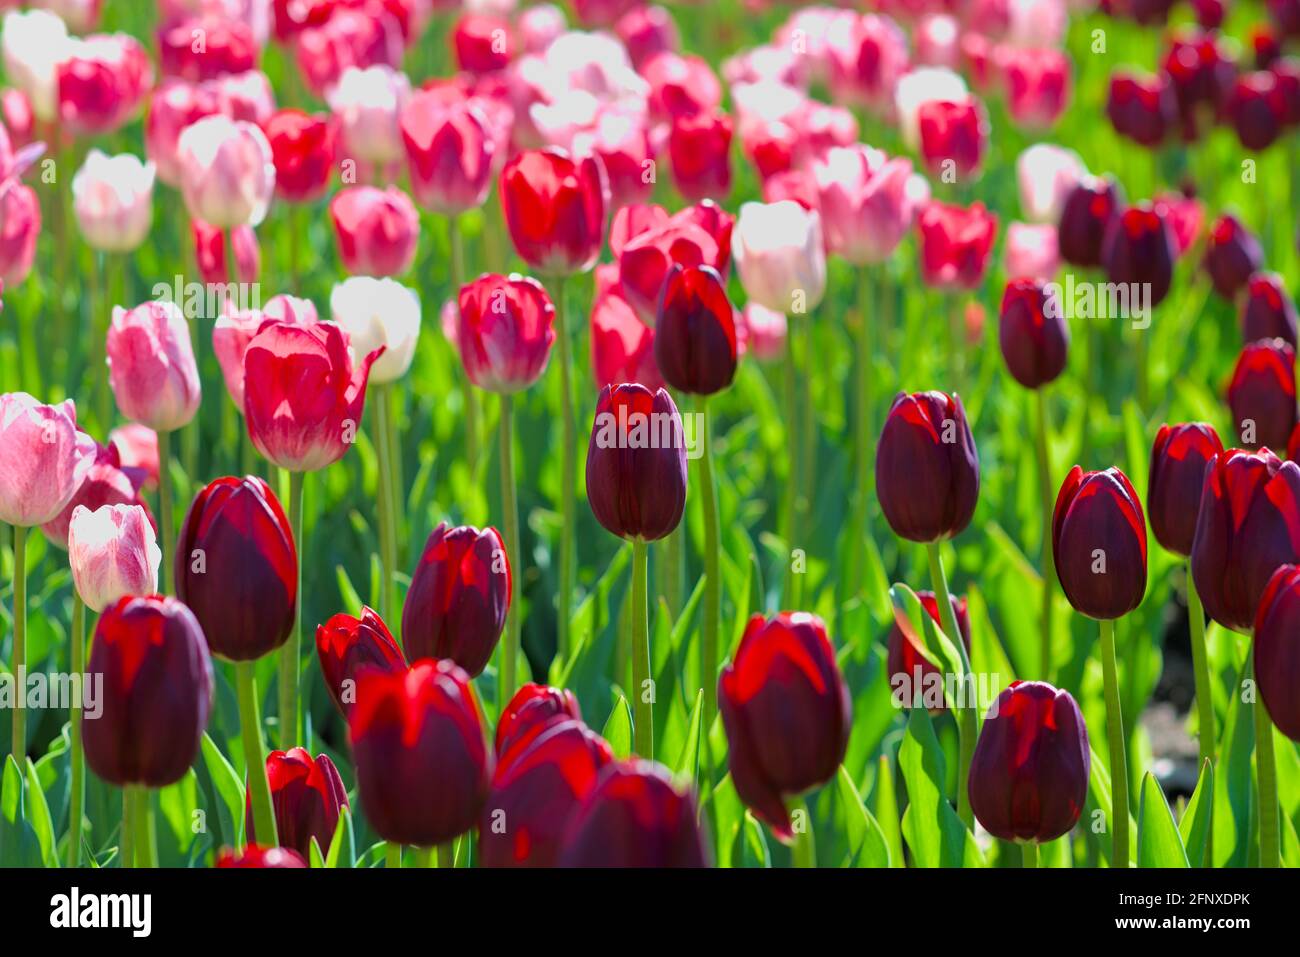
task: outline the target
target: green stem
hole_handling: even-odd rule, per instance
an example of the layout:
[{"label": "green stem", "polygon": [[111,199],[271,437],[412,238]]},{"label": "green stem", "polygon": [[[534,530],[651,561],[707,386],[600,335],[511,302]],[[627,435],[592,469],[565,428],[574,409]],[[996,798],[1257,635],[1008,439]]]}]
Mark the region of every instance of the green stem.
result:
[{"label": "green stem", "polygon": [[386,867],[390,869],[400,869],[402,866],[402,847],[399,843],[388,841],[386,847],[385,859],[386,861]]},{"label": "green stem", "polygon": [[[794,867],[802,869],[816,868],[816,857],[815,838],[812,826],[812,821],[805,802],[801,797],[788,800],[788,809],[795,827],[794,838],[791,847],[792,862]],[[798,825],[802,820],[802,828]]]},{"label": "green stem", "polygon": [[717,494],[717,484],[712,461],[712,430],[711,413],[707,396],[700,396],[698,402],[701,432],[700,439],[700,484],[703,495],[705,580],[704,603],[704,615],[701,627],[701,649],[700,672],[704,695],[704,705],[701,725],[706,735],[711,727],[717,710],[718,640],[721,614],[721,594],[720,561],[721,549]]},{"label": "green stem", "polygon": [[119,868],[132,868],[136,867],[135,858],[135,824],[134,803],[131,786],[125,786],[121,789],[122,799],[122,820],[119,838]]},{"label": "green stem", "polygon": [[864,268],[859,270],[858,299],[859,324],[857,332],[856,421],[856,486],[854,498],[856,505],[856,521],[855,526],[859,547],[854,549],[854,560],[852,566],[854,573],[850,595],[861,596],[865,577],[865,550],[870,537],[869,508],[872,492],[870,480],[871,452],[870,370],[872,358],[872,324],[874,317],[869,315],[869,306],[872,296],[871,272]]},{"label": "green stem", "polygon": [[133,812],[134,824],[136,830],[135,843],[136,867],[158,868],[158,857],[152,793],[146,785],[137,785],[130,788],[135,807]]},{"label": "green stem", "polygon": [[[461,374],[462,396],[465,414],[465,447],[467,464],[472,478],[477,475],[479,456],[479,405],[477,393],[466,375]],[[465,281],[464,250],[463,236],[458,215],[448,216],[448,234],[450,257],[452,296],[458,299],[462,285]]]},{"label": "green stem", "polygon": [[800,497],[799,487],[801,478],[799,464],[797,370],[794,353],[794,334],[793,325],[796,317],[791,317],[783,358],[783,415],[787,444],[787,473],[785,485],[785,499],[781,516],[782,526],[781,535],[786,550],[784,584],[784,605],[788,608],[795,608],[796,577],[793,558],[796,521]]},{"label": "green stem", "polygon": [[1202,604],[1195,586],[1189,558],[1186,567],[1187,598],[1198,720],[1199,766],[1203,768],[1205,761],[1215,762],[1215,717],[1206,641],[1205,617]]},{"label": "green stem", "polygon": [[1142,329],[1136,329],[1137,342],[1135,349],[1136,377],[1136,395],[1139,409],[1145,414],[1149,414],[1149,359],[1148,330]]},{"label": "green stem", "polygon": [[[80,863],[83,809],[85,789],[84,780],[85,768],[83,747],[81,703],[78,697],[73,699],[70,715],[70,736],[71,740],[69,833],[66,851],[67,867],[78,867]],[[82,676],[85,671],[85,645],[84,632],[85,606],[75,590],[72,596],[71,651],[70,671],[73,675]]]},{"label": "green stem", "polygon": [[1049,417],[1044,389],[1040,388],[1035,391],[1037,407],[1037,461],[1042,502],[1041,572],[1043,585],[1041,617],[1041,652],[1040,665],[1041,677],[1045,682],[1052,678],[1053,615],[1052,608],[1056,579],[1052,549],[1052,532],[1055,502],[1048,445]]},{"label": "green stem", "polygon": [[1039,867],[1039,859],[1038,846],[1037,842],[1031,840],[1021,844],[1022,860],[1022,867],[1028,869],[1035,869]]},{"label": "green stem", "polygon": [[377,460],[377,475],[376,484],[380,548],[383,571],[379,600],[381,616],[386,622],[394,621],[395,599],[394,581],[396,572],[394,504],[392,500],[392,485],[389,479],[391,464],[389,433],[391,426],[389,418],[388,385],[377,384],[372,395],[372,404],[374,411],[374,428],[373,443],[375,447]]},{"label": "green stem", "polygon": [[279,728],[281,749],[286,751],[299,742],[301,722],[299,693],[302,617],[304,586],[302,571],[302,560],[305,544],[303,530],[303,493],[304,473],[293,472],[289,474],[290,494],[290,510],[289,517],[294,537],[297,559],[295,612],[293,629],[289,639],[281,649],[279,664]]},{"label": "green stem", "polygon": [[[400,569],[404,560],[405,523],[404,518],[406,506],[402,451],[400,439],[401,417],[401,396],[397,388],[385,388],[384,399],[388,421],[388,452],[390,488],[389,495],[392,506],[392,527],[394,567]],[[395,614],[401,610],[395,590],[393,598]]]},{"label": "green stem", "polygon": [[28,530],[22,526],[14,526],[13,535],[14,570],[13,603],[13,645],[11,670],[16,682],[12,720],[12,740],[11,753],[20,768],[25,767],[26,739],[24,694],[22,692],[26,662],[27,600],[26,561],[26,542]]},{"label": "green stem", "polygon": [[1106,726],[1109,750],[1112,793],[1111,824],[1113,839],[1111,867],[1127,868],[1129,864],[1129,811],[1128,792],[1129,776],[1117,671],[1114,630],[1114,621],[1102,620],[1100,624],[1101,645],[1106,711]]},{"label": "green stem", "polygon": [[681,606],[683,551],[684,538],[679,528],[668,534],[657,545],[658,577],[659,592],[674,620],[679,613]]},{"label": "green stem", "polygon": [[260,711],[255,681],[255,661],[239,661],[234,663],[236,675],[238,707],[249,791],[257,842],[266,847],[279,846],[279,840],[265,763],[265,749],[263,745]]},{"label": "green stem", "polygon": [[566,280],[561,276],[554,281],[553,295],[562,392],[563,440],[562,444],[561,497],[562,523],[560,555],[560,583],[557,612],[558,618],[557,641],[559,655],[566,661],[571,647],[570,634],[571,605],[573,598],[575,562],[575,522],[576,448],[575,417],[572,380],[572,359],[565,305]]},{"label": "green stem", "polygon": [[[959,763],[957,804],[959,816],[969,827],[973,827],[974,816],[969,800],[968,785],[971,764],[978,733],[978,718],[975,701],[956,701],[959,744]],[[934,541],[926,544],[932,585],[940,612],[942,626],[960,655],[965,675],[971,675],[970,664],[951,599],[940,551],[940,542]]]},{"label": "green stem", "polygon": [[635,538],[632,542],[633,555],[631,593],[632,611],[632,645],[634,720],[634,742],[636,754],[648,760],[653,760],[653,695],[647,697],[651,690],[648,616],[647,593],[647,543]]},{"label": "green stem", "polygon": [[499,431],[500,447],[499,456],[502,504],[506,537],[505,545],[511,566],[511,588],[504,646],[498,677],[499,684],[498,697],[501,707],[513,697],[517,684],[516,670],[520,646],[519,581],[523,571],[513,458],[512,397],[504,393],[500,398]]},{"label": "green stem", "polygon": [[[1256,769],[1259,798],[1259,818],[1260,866],[1266,868],[1277,868],[1281,866],[1280,851],[1280,820],[1272,721],[1262,700],[1257,697],[1253,705],[1256,737]],[[1256,688],[1260,684],[1256,673]]]},{"label": "green stem", "polygon": [[159,592],[166,595],[171,579],[174,565],[175,529],[173,521],[173,491],[171,485],[170,465],[172,450],[171,433],[165,430],[158,430],[157,437],[159,464],[158,480],[159,492],[160,523],[162,527],[163,547],[163,558],[159,570]]}]

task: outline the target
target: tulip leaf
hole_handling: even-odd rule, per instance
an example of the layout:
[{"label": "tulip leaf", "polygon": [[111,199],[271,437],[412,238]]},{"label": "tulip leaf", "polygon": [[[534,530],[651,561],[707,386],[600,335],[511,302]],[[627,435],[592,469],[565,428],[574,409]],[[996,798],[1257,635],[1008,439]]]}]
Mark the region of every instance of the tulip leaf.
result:
[{"label": "tulip leaf", "polygon": [[344,611],[355,617],[361,614],[363,603],[352,582],[347,571],[340,563],[336,568],[336,577]]},{"label": "tulip leaf", "polygon": [[850,849],[850,863],[856,867],[886,868],[890,866],[890,852],[880,825],[865,806],[848,770],[841,764],[837,776],[838,795],[843,807],[844,817]]},{"label": "tulip leaf", "polygon": [[625,696],[620,694],[602,730],[602,735],[610,745],[615,757],[622,759],[628,758],[632,754],[633,731],[633,718],[630,706]]},{"label": "tulip leaf", "polygon": [[890,754],[880,754],[875,786],[875,816],[884,836],[889,852],[890,866],[897,868],[905,867],[897,793]]},{"label": "tulip leaf", "polygon": [[350,808],[346,807],[341,808],[338,823],[325,858],[325,868],[352,868],[356,866],[355,842],[354,830]]},{"label": "tulip leaf", "polygon": [[764,828],[751,812],[746,811],[736,832],[735,845],[732,850],[732,866],[750,868],[771,868],[771,857]]},{"label": "tulip leaf", "polygon": [[1139,807],[1137,841],[1137,862],[1139,867],[1190,867],[1182,839],[1160,785],[1149,771],[1143,776]]},{"label": "tulip leaf", "polygon": [[[1109,772],[1095,749],[1090,749],[1089,801],[1094,816],[1099,810],[1108,822],[1111,814],[1111,780]],[[1111,843],[1109,837],[1098,841],[1098,848],[1104,860],[1110,864]],[[1130,833],[1135,832],[1135,823],[1130,812]],[[1097,820],[1093,816],[1092,821]],[[1110,832],[1100,832],[1106,834]]]},{"label": "tulip leaf", "polygon": [[1190,863],[1194,866],[1210,866],[1211,862],[1207,860],[1212,823],[1212,814],[1214,803],[1214,782],[1215,776],[1212,763],[1207,759],[1203,767],[1195,789],[1184,811],[1179,827],[1180,834]]},{"label": "tulip leaf", "polygon": [[674,775],[679,783],[687,784],[693,789],[697,786],[699,767],[699,758],[702,716],[703,690],[697,692],[695,702],[690,714],[686,739],[674,770]]},{"label": "tulip leaf", "polygon": [[1252,765],[1254,742],[1253,701],[1243,701],[1252,664],[1249,657],[1241,664],[1228,696],[1228,706],[1217,752],[1219,756],[1218,772],[1215,776],[1215,812],[1213,816],[1213,848],[1215,867],[1246,867],[1255,839],[1257,811],[1255,807]]},{"label": "tulip leaf", "polygon": [[202,738],[201,749],[204,766],[216,791],[218,823],[221,827],[221,841],[230,844],[239,844],[245,817],[245,797],[243,784],[226,758],[206,732]]},{"label": "tulip leaf", "polygon": [[41,849],[42,859],[46,868],[59,868],[57,844],[49,808],[38,778],[34,763],[28,757],[26,778],[27,796],[27,818],[33,829]]},{"label": "tulip leaf", "polygon": [[319,844],[315,836],[310,837],[309,854],[309,867],[315,869],[322,869],[327,866],[324,858],[321,852]]},{"label": "tulip leaf", "polygon": [[[950,708],[956,706],[948,692],[961,686],[966,673],[961,654],[940,625],[926,610],[915,593],[905,584],[899,583],[891,587],[890,594],[894,609],[895,622],[906,640],[943,675],[957,677],[958,681],[943,680],[943,699]],[[919,696],[928,695],[929,688],[924,687],[912,689],[913,702]],[[912,703],[899,698],[900,703],[906,705]],[[901,694],[897,688],[895,694]]]},{"label": "tulip leaf", "polygon": [[946,778],[945,759],[927,710],[913,707],[909,713],[907,729],[899,754],[899,762],[910,802],[902,818],[902,831],[918,867],[938,867],[987,866],[971,832],[961,820],[942,792]]},{"label": "tulip leaf", "polygon": [[8,755],[5,760],[2,783],[0,787],[0,867],[40,867],[45,863],[40,839],[27,816],[27,797],[24,777],[12,755]]}]

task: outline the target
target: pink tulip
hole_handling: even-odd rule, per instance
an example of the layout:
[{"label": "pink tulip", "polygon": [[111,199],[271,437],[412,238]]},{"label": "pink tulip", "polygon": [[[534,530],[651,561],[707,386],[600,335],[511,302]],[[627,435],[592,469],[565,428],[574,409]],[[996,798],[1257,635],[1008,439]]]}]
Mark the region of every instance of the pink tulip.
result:
[{"label": "pink tulip", "polygon": [[98,614],[127,595],[151,595],[157,591],[161,551],[157,543],[155,530],[141,504],[102,504],[93,511],[85,505],[78,505],[73,512],[68,526],[67,543],[73,580],[79,596],[89,609]]},{"label": "pink tulip", "polygon": [[576,156],[597,155],[604,165],[608,179],[611,209],[648,200],[654,187],[653,166],[655,150],[645,124],[645,117],[632,111],[608,107],[598,114],[592,127],[574,136],[570,147]]},{"label": "pink tulip", "polygon": [[1058,47],[1062,44],[1068,24],[1068,13],[1065,0],[1010,0],[1007,6],[1008,14],[1007,41],[1021,47]]},{"label": "pink tulip", "polygon": [[978,202],[966,207],[930,201],[919,212],[917,223],[920,239],[921,276],[926,284],[942,290],[975,289],[983,280],[997,229],[997,217]]},{"label": "pink tulip", "polygon": [[146,153],[156,166],[159,179],[170,186],[179,187],[181,182],[181,168],[177,152],[179,139],[183,130],[204,117],[221,113],[222,103],[216,90],[208,86],[191,84],[177,80],[168,80],[155,90],[151,99],[145,126],[145,139]]},{"label": "pink tulip", "polygon": [[152,68],[147,54],[138,40],[126,34],[118,34],[96,35],[72,43],[66,57],[56,67],[59,121],[71,132],[78,135],[97,135],[114,132],[134,117],[152,85]]},{"label": "pink tulip", "polygon": [[36,242],[41,226],[41,213],[38,199],[33,189],[12,179],[0,182],[0,281],[11,288],[22,283],[31,271],[36,251]]},{"label": "pink tulip", "polygon": [[256,227],[264,218],[274,191],[275,172],[270,145],[261,130],[250,122],[233,120],[223,115],[211,115],[201,119],[185,129],[179,137],[177,152],[182,194],[191,217],[221,229],[227,229],[246,224]]},{"label": "pink tulip", "polygon": [[903,140],[911,149],[919,151],[922,145],[920,117],[922,106],[932,102],[965,103],[971,99],[965,83],[961,77],[951,70],[940,67],[917,68],[899,78],[894,90],[894,106]]},{"label": "pink tulip", "polygon": [[112,430],[108,437],[109,443],[118,453],[122,468],[139,470],[145,476],[143,486],[151,489],[157,487],[159,474],[159,458],[157,434],[150,428],[139,423],[128,423]]},{"label": "pink tulip", "polygon": [[222,105],[222,112],[234,120],[240,120],[264,127],[276,110],[275,96],[268,77],[260,70],[251,70],[237,74],[224,74],[203,84],[215,93]]},{"label": "pink tulip", "polygon": [[708,265],[721,271],[726,270],[717,242],[704,228],[681,217],[674,217],[661,224],[645,230],[621,243],[617,255],[619,278],[623,296],[646,325],[653,325],[665,280],[675,264],[684,267]]},{"label": "pink tulip", "polygon": [[70,55],[76,39],[69,37],[66,24],[58,17],[44,10],[6,12],[0,37],[6,76],[9,82],[26,95],[37,118],[44,123],[50,123],[58,119],[58,64]]},{"label": "pink tulip", "polygon": [[407,102],[400,115],[400,126],[414,197],[420,205],[435,212],[454,215],[482,205],[492,184],[496,143],[487,119],[471,101],[463,100],[449,104],[438,92],[419,92]]},{"label": "pink tulip", "polygon": [[907,188],[913,171],[911,162],[904,158],[889,159],[882,153],[865,146],[832,149],[813,168],[828,250],[855,265],[883,262],[893,253],[912,224],[916,209]]},{"label": "pink tulip", "polygon": [[96,446],[90,437],[77,430],[75,404],[69,399],[56,406],[42,404],[26,392],[0,393],[0,522],[23,527],[37,526],[56,518],[77,491],[95,460]]},{"label": "pink tulip", "polygon": [[877,113],[887,115],[892,111],[896,85],[909,68],[909,60],[906,36],[898,25],[887,16],[867,14],[859,17],[851,15],[835,19],[826,41],[830,67],[830,84],[837,100],[867,106]]},{"label": "pink tulip", "polygon": [[308,325],[318,321],[318,313],[312,301],[281,293],[268,301],[263,309],[229,310],[217,318],[213,330],[213,351],[219,363],[227,389],[234,403],[242,414],[244,410],[244,357],[249,345],[263,324],[270,319],[292,325]]},{"label": "pink tulip", "polygon": [[111,157],[92,147],[72,182],[73,206],[75,216],[84,238],[92,248],[108,252],[121,253],[133,251],[144,241],[152,224],[152,194],[156,170],[152,163],[143,163],[134,155],[122,154]]},{"label": "pink tulip", "polygon": [[[203,282],[209,284],[225,284],[232,281],[226,260],[226,235],[224,231],[197,219],[192,221],[192,227],[198,271]],[[230,229],[230,244],[233,248],[240,282],[249,283],[257,281],[260,274],[261,258],[260,248],[256,234],[251,226],[239,225]]]},{"label": "pink tulip", "polygon": [[638,382],[650,389],[662,388],[663,382],[654,355],[654,331],[639,319],[616,285],[597,293],[590,316],[592,366],[597,386],[616,385],[625,382]]},{"label": "pink tulip", "polygon": [[517,25],[517,33],[523,52],[536,54],[544,52],[553,40],[565,32],[567,26],[564,11],[554,4],[543,3],[528,8],[520,12]]},{"label": "pink tulip", "polygon": [[530,277],[486,274],[460,288],[456,339],[467,376],[477,387],[502,394],[511,394],[531,386],[544,373],[555,338],[553,305],[541,284]]},{"label": "pink tulip", "polygon": [[1009,112],[1016,123],[1031,130],[1045,130],[1054,125],[1069,102],[1071,87],[1070,61],[1062,51],[1055,49],[1024,49],[1001,47],[995,54],[995,62],[1007,100]]},{"label": "pink tulip", "polygon": [[1087,170],[1076,152],[1049,144],[1038,143],[1024,150],[1017,159],[1016,168],[1022,214],[1031,222],[1056,224],[1059,220],[1065,200],[1082,178],[1087,175]]},{"label": "pink tulip", "polygon": [[323,23],[303,29],[296,38],[295,58],[308,88],[318,97],[325,97],[349,68],[363,69],[377,65],[399,68],[405,51],[400,25],[390,16],[375,16],[363,10],[340,7],[334,10]]},{"label": "pink tulip", "polygon": [[107,340],[109,379],[119,410],[129,419],[142,423],[157,431],[173,431],[187,424],[197,411],[201,396],[200,381],[190,339],[189,326],[179,307],[171,301],[150,301],[127,311],[119,306],[114,308]]},{"label": "pink tulip", "polygon": [[57,517],[40,526],[48,541],[60,548],[67,548],[69,524],[75,510],[81,506],[93,511],[103,505],[141,505],[148,514],[148,509],[139,493],[147,477],[143,469],[122,466],[120,454],[115,446],[111,444],[107,446],[97,446],[95,458],[78,490]]},{"label": "pink tulip", "polygon": [[676,51],[680,46],[679,32],[670,12],[660,5],[635,6],[620,18],[615,25],[616,34],[627,49],[634,67],[640,70],[657,54],[667,51]]},{"label": "pink tulip", "polygon": [[749,298],[771,309],[785,313],[804,314],[810,312],[820,303],[826,287],[826,262],[819,214],[790,201],[769,204],[749,202],[742,205],[732,236],[732,252],[740,279]]},{"label": "pink tulip", "polygon": [[339,191],[330,202],[329,211],[334,224],[339,256],[345,270],[353,275],[396,276],[405,273],[413,263],[419,234],[419,217],[414,205],[406,193],[396,187],[352,186]]},{"label": "pink tulip", "polygon": [[249,435],[256,449],[273,464],[293,472],[317,471],[340,459],[354,441],[361,422],[369,370],[383,349],[371,352],[354,365],[346,332],[334,322],[320,322],[308,325],[267,322],[249,344],[244,357],[244,412]]},{"label": "pink tulip", "polygon": [[935,14],[924,17],[918,22],[914,34],[916,47],[915,60],[920,65],[948,67],[954,69],[958,67],[960,59],[958,43],[959,25],[954,17],[944,14]]},{"label": "pink tulip", "polygon": [[386,65],[378,65],[363,69],[350,68],[344,72],[338,83],[329,94],[328,103],[339,125],[343,155],[371,166],[382,166],[400,161],[404,155],[403,137],[398,118],[410,96],[410,83],[405,74]]},{"label": "pink tulip", "polygon": [[1013,279],[1024,278],[1052,281],[1062,265],[1059,254],[1057,226],[1053,223],[1033,224],[1017,222],[1008,223],[1004,255],[1006,276]]},{"label": "pink tulip", "polygon": [[667,121],[717,112],[722,100],[721,85],[709,64],[700,57],[665,51],[655,56],[643,65],[641,73],[650,87],[649,104],[652,113],[658,120]]},{"label": "pink tulip", "polygon": [[35,126],[36,120],[30,100],[22,90],[11,88],[0,92],[0,113],[12,147],[21,148],[35,142]]},{"label": "pink tulip", "polygon": [[756,302],[749,302],[741,314],[747,352],[760,362],[773,361],[781,357],[785,354],[788,326],[787,319],[784,314],[767,308]]}]

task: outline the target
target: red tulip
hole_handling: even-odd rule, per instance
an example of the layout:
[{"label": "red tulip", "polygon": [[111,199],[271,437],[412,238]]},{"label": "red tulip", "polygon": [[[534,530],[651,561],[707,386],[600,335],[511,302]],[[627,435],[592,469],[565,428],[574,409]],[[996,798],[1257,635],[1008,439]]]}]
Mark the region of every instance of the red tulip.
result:
[{"label": "red tulip", "polygon": [[1256,341],[1247,345],[1239,356],[1227,393],[1235,427],[1239,430],[1243,446],[1252,449],[1263,447],[1284,449],[1297,421],[1295,358],[1295,350],[1282,339]]},{"label": "red tulip", "polygon": [[1101,259],[1110,283],[1146,285],[1149,289],[1150,307],[1155,308],[1165,299],[1171,287],[1175,254],[1173,233],[1162,211],[1151,203],[1144,202],[1128,208],[1111,220],[1102,242]]},{"label": "red tulip", "polygon": [[1251,151],[1261,151],[1273,144],[1281,134],[1288,109],[1284,94],[1275,74],[1268,71],[1256,71],[1240,75],[1227,95],[1223,110],[1234,129],[1242,146]]},{"label": "red tulip", "polygon": [[310,91],[321,98],[334,86],[349,67],[361,69],[376,65],[400,67],[405,50],[400,25],[390,16],[374,16],[362,10],[339,7],[318,25],[309,25],[297,35],[295,54],[297,65]]},{"label": "red tulip", "polygon": [[[242,73],[256,68],[260,52],[252,28],[247,24],[230,18],[218,16],[199,16],[174,21],[165,25],[158,33],[159,54],[163,75],[179,77],[193,83],[211,79],[221,75]],[[202,44],[196,43],[196,37],[202,37]]]},{"label": "red tulip", "polygon": [[708,198],[719,200],[725,199],[731,188],[731,170],[729,153],[732,135],[732,123],[730,117],[716,113],[703,113],[692,116],[678,117],[673,121],[669,137],[669,149],[674,184],[688,201],[698,201]]},{"label": "red tulip", "polygon": [[369,607],[363,606],[360,619],[345,613],[334,614],[325,624],[317,626],[316,643],[319,662],[326,687],[335,705],[345,718],[349,717],[356,701],[356,684],[360,675],[367,670],[403,671],[407,668],[405,658],[382,619]]},{"label": "red tulip", "polygon": [[418,214],[408,195],[396,187],[381,189],[370,186],[351,186],[339,191],[330,202],[330,213],[334,224],[339,256],[344,269],[355,275],[368,275],[377,277],[402,275],[409,270],[414,260],[420,227]]},{"label": "red tulip", "polygon": [[1106,178],[1086,177],[1066,196],[1058,226],[1058,246],[1061,257],[1065,262],[1082,267],[1095,267],[1102,264],[1102,249],[1105,236],[1112,220],[1117,219],[1124,203],[1121,187],[1115,180]]},{"label": "red tulip", "polygon": [[737,340],[734,308],[727,296],[725,285],[716,271],[707,266],[693,266],[687,269],[675,264],[668,274],[659,304],[654,341],[656,363],[669,385],[683,392],[699,395],[711,395],[728,387],[734,378],[737,360]]},{"label": "red tulip", "polygon": [[1258,272],[1250,277],[1241,313],[1242,336],[1244,341],[1251,342],[1261,339],[1281,338],[1294,348],[1297,344],[1297,320],[1295,304],[1288,292],[1282,279],[1278,274]]},{"label": "red tulip", "polygon": [[401,110],[400,127],[411,177],[412,192],[421,206],[442,214],[455,215],[483,205],[490,188],[496,149],[496,143],[487,119],[471,101],[463,100],[449,103],[437,92],[422,91],[415,94]]},{"label": "red tulip", "polygon": [[215,868],[282,869],[307,868],[307,862],[295,851],[279,847],[267,848],[254,844],[248,844],[240,852],[224,847],[217,856]]},{"label": "red tulip", "polygon": [[284,109],[273,115],[263,128],[271,147],[276,173],[276,192],[282,198],[293,203],[309,203],[320,199],[329,187],[335,155],[336,132],[333,120],[324,114],[309,114],[297,109]]},{"label": "red tulip", "polygon": [[918,219],[922,274],[926,283],[941,289],[974,289],[982,282],[997,231],[998,217],[979,202],[964,207],[931,201],[923,208]]},{"label": "red tulip", "polygon": [[1059,301],[1048,290],[1043,281],[1032,279],[1015,279],[1007,284],[1001,304],[999,320],[999,343],[1009,371],[1018,382],[1027,388],[1036,389],[1056,379],[1065,368],[1070,335]]},{"label": "red tulip", "polygon": [[1300,608],[1300,568],[1293,564],[1287,564],[1278,568],[1269,581],[1261,598],[1254,625],[1254,673],[1258,681],[1260,700],[1273,724],[1292,740],[1300,741],[1300,701],[1294,692],[1300,677],[1300,620],[1296,617]]},{"label": "red tulip", "polygon": [[[329,757],[323,753],[314,760],[308,751],[298,746],[286,751],[272,750],[266,758],[266,772],[269,783],[278,837],[284,847],[292,849],[305,858],[309,856],[313,838],[322,853],[328,852],[341,812],[349,804],[344,786],[338,771]],[[246,798],[246,831],[249,843],[256,842],[250,791]]]},{"label": "red tulip", "polygon": [[559,150],[524,151],[507,163],[500,176],[500,199],[515,249],[523,260],[543,275],[569,275],[590,270],[600,252],[604,237],[608,185],[599,159],[587,158],[575,161]]},{"label": "red tulip", "polygon": [[591,347],[593,372],[598,387],[626,382],[638,382],[656,390],[664,386],[654,355],[654,330],[641,321],[623,294],[621,284],[597,293],[591,312]]},{"label": "red tulip", "polygon": [[528,277],[486,274],[460,288],[456,341],[469,380],[478,387],[502,394],[518,392],[533,385],[545,370],[555,338],[553,306],[542,284]]},{"label": "red tulip", "polygon": [[952,170],[961,181],[977,178],[988,141],[990,128],[983,104],[973,96],[962,101],[930,100],[922,103],[917,112],[917,121],[920,135],[920,152],[927,169],[936,177]]},{"label": "red tulip", "polygon": [[1104,620],[1120,618],[1140,605],[1146,587],[1147,567],[1145,519],[1139,499],[1127,477],[1117,468],[1086,473],[1076,464],[1063,482],[1055,504],[1052,533],[1054,563],[1063,592],[1075,609],[1092,618]]},{"label": "red tulip", "polygon": [[1224,300],[1233,301],[1240,290],[1263,263],[1263,251],[1258,239],[1234,216],[1226,214],[1218,219],[1210,229],[1205,255],[1204,266],[1212,281],[1215,290]]},{"label": "red tulip", "polygon": [[658,54],[667,51],[676,51],[680,46],[679,32],[671,14],[665,7],[653,5],[642,6],[637,5],[620,17],[615,25],[616,34],[626,49],[635,69],[643,70],[650,60]]},{"label": "red tulip", "polygon": [[581,721],[581,711],[577,699],[570,691],[533,683],[525,683],[515,694],[503,710],[498,721],[495,739],[495,749],[498,759],[509,750],[521,750],[551,724],[570,719]]},{"label": "red tulip", "polygon": [[1152,530],[1158,542],[1169,551],[1185,557],[1191,553],[1206,466],[1224,447],[1214,427],[1204,423],[1189,423],[1171,426],[1162,424],[1153,445],[1149,475],[1147,510]]}]

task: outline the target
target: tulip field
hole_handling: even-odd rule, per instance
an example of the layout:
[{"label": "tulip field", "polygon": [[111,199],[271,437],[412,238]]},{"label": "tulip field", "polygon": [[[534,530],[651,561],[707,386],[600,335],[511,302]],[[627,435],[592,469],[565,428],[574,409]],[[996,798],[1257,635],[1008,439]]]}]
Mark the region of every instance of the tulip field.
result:
[{"label": "tulip field", "polygon": [[1300,868],[1300,490],[1296,296],[1300,279],[1300,1],[1290,0],[878,0],[854,2],[571,0],[0,0],[0,866],[56,868]]}]

